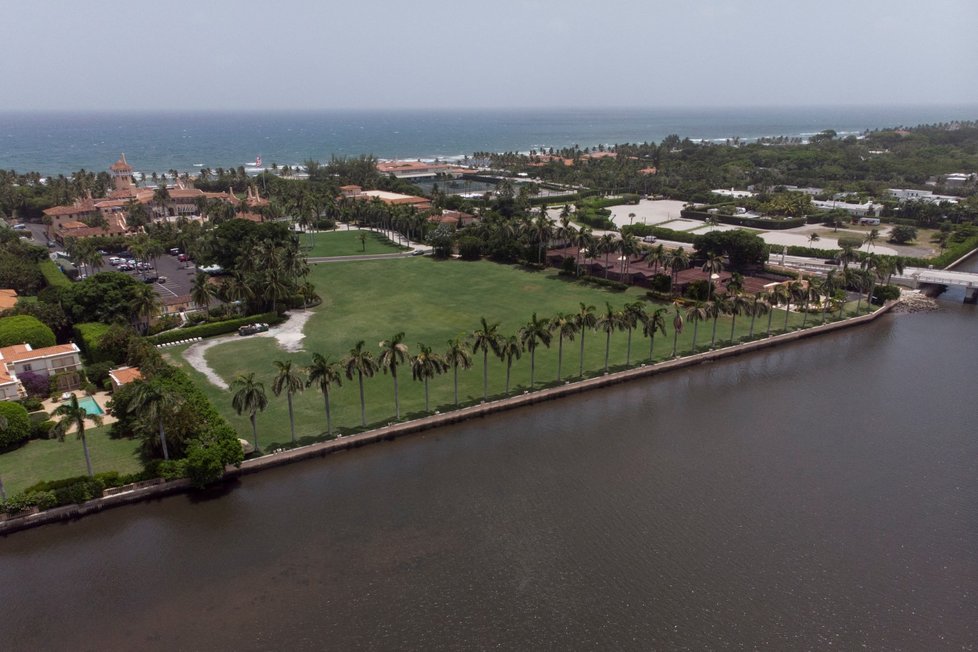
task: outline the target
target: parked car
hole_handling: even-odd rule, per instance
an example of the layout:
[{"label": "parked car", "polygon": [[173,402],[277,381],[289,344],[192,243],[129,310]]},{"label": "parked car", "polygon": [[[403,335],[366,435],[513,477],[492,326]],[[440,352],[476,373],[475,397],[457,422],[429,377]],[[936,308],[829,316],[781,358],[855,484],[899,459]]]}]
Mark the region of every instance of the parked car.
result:
[{"label": "parked car", "polygon": [[26,224],[20,223],[13,225],[13,229],[18,230],[23,230],[27,229],[27,228]]},{"label": "parked car", "polygon": [[144,283],[156,283],[159,278],[158,276],[152,275],[148,275],[143,278]]},{"label": "parked car", "polygon": [[241,326],[238,330],[239,336],[246,336],[256,334],[256,333],[268,331],[269,327],[268,323],[256,323]]},{"label": "parked car", "polygon": [[178,255],[178,261],[181,262],[187,262],[189,259],[188,255],[182,253]]},{"label": "parked car", "polygon": [[113,256],[113,257],[108,258],[108,261],[110,265],[114,267],[119,265],[123,262],[121,258]]},{"label": "parked car", "polygon": [[648,243],[653,243],[657,241],[657,240],[656,236],[652,235],[648,235],[643,237],[643,242]]},{"label": "parked car", "polygon": [[117,269],[120,271],[131,271],[135,268],[127,262],[123,262],[118,265]]},{"label": "parked car", "polygon": [[169,254],[172,256],[176,256],[181,254],[181,249],[176,247],[174,248],[169,249]]},{"label": "parked car", "polygon": [[165,284],[167,281],[167,277],[165,276],[159,276],[157,280],[157,282],[161,284]]}]

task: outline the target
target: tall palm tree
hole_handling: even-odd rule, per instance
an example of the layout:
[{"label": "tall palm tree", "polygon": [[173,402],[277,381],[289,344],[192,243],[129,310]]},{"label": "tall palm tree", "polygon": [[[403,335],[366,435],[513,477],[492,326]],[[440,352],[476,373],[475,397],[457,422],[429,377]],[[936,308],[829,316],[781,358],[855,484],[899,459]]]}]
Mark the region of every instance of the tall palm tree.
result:
[{"label": "tall palm tree", "polygon": [[361,426],[366,427],[364,388],[363,383],[364,376],[371,378],[378,369],[377,363],[370,352],[364,349],[365,342],[361,339],[341,361],[346,377],[351,381],[355,373],[358,379],[361,408]]},{"label": "tall palm tree", "polygon": [[169,460],[168,446],[164,426],[164,421],[167,416],[171,415],[182,402],[182,397],[169,388],[153,382],[139,382],[135,388],[132,401],[129,406],[129,410],[133,415],[144,414],[148,419],[157,423],[160,443],[164,459]]},{"label": "tall palm tree", "polygon": [[446,352],[445,359],[454,372],[454,402],[457,408],[459,403],[458,386],[458,371],[460,367],[463,369],[470,369],[472,362],[471,355],[462,336],[459,336],[448,341],[448,348]]},{"label": "tall palm tree", "polygon": [[255,450],[259,451],[256,422],[257,413],[264,410],[267,406],[267,398],[263,383],[255,381],[255,372],[247,374],[241,374],[233,381],[230,388],[234,393],[232,397],[232,406],[239,415],[247,413],[252,426]]},{"label": "tall palm tree", "polygon": [[788,284],[786,298],[787,301],[785,313],[784,328],[783,327],[784,332],[788,332],[788,321],[790,314],[790,307],[793,299],[801,297],[802,295],[803,284],[799,281],[794,281]]},{"label": "tall palm tree", "polygon": [[637,301],[625,304],[622,313],[622,320],[623,326],[627,332],[626,366],[630,366],[630,356],[633,330],[640,324],[644,324],[648,317],[648,315],[642,302]]},{"label": "tall palm tree", "polygon": [[329,390],[333,385],[341,386],[342,382],[341,368],[339,363],[331,361],[320,353],[314,353],[312,363],[306,367],[307,378],[306,388],[315,384],[323,395],[325,406],[325,412],[327,424],[327,436],[332,437],[332,431]]},{"label": "tall palm tree", "polygon": [[395,409],[395,419],[400,420],[397,372],[397,366],[405,361],[408,349],[407,345],[403,343],[404,333],[400,332],[393,336],[391,339],[382,341],[379,345],[382,350],[379,360],[379,364],[386,374],[389,371],[392,377],[394,385]]},{"label": "tall palm tree", "polygon": [[649,338],[650,345],[648,358],[650,363],[653,363],[654,347],[654,340],[656,332],[665,334],[666,328],[665,320],[666,308],[658,308],[651,313],[646,313],[646,317],[642,320],[643,330],[643,335]]},{"label": "tall palm tree", "polygon": [[473,332],[471,336],[472,340],[472,353],[483,352],[484,361],[483,370],[484,392],[483,401],[488,400],[488,353],[491,351],[498,355],[501,337],[498,330],[499,322],[489,324],[482,316],[480,328]]},{"label": "tall palm tree", "polygon": [[671,271],[673,279],[673,284],[675,284],[678,277],[679,272],[688,268],[690,263],[690,258],[688,252],[685,251],[683,247],[679,247],[668,255],[668,266]]},{"label": "tall palm tree", "polygon": [[698,324],[702,321],[708,318],[709,314],[708,310],[702,302],[697,302],[688,308],[685,315],[687,320],[694,322],[694,331],[692,341],[692,353],[696,354],[696,345],[698,329]]},{"label": "tall palm tree", "polygon": [[673,320],[674,338],[674,345],[672,353],[672,357],[675,358],[677,354],[678,342],[678,336],[682,331],[684,327],[684,321],[682,313],[680,309],[680,305],[678,302],[674,302],[674,306],[675,312]]},{"label": "tall palm tree", "polygon": [[73,393],[68,402],[62,404],[52,412],[52,416],[60,418],[54,426],[53,431],[59,440],[63,442],[67,431],[73,427],[75,428],[77,437],[82,442],[87,470],[89,477],[94,477],[93,471],[85,435],[85,428],[86,420],[90,420],[96,426],[103,424],[101,415],[90,414],[83,408],[79,406],[77,398]]},{"label": "tall palm tree", "polygon": [[730,345],[734,344],[734,340],[736,320],[738,315],[751,313],[753,306],[752,302],[739,292],[728,297],[727,312],[731,317]]},{"label": "tall palm tree", "polygon": [[558,335],[558,352],[557,381],[560,381],[562,373],[562,364],[563,342],[565,338],[570,340],[574,340],[574,336],[578,331],[578,327],[574,315],[570,315],[562,313],[559,313],[552,318],[549,325],[549,329]]},{"label": "tall palm tree", "polygon": [[583,378],[584,364],[584,342],[586,331],[596,328],[597,324],[597,317],[595,313],[595,306],[586,304],[581,301],[579,311],[573,315],[574,322],[580,335],[580,351],[579,364],[580,362],[579,376]]},{"label": "tall palm tree", "polygon": [[773,286],[769,293],[769,300],[772,306],[772,308],[769,313],[767,336],[770,337],[771,333],[771,323],[774,312],[773,307],[790,301],[790,295],[788,287],[784,283],[780,283]]},{"label": "tall palm tree", "polygon": [[667,253],[662,243],[650,248],[643,257],[649,264],[653,266],[653,272],[658,273],[659,266],[664,264],[667,259]]},{"label": "tall palm tree", "polygon": [[209,282],[209,276],[202,272],[197,272],[190,290],[190,297],[192,302],[200,309],[207,310],[211,299],[215,293],[215,286]]},{"label": "tall palm tree", "polygon": [[498,356],[506,361],[506,381],[505,392],[508,397],[510,388],[510,375],[512,363],[514,359],[519,360],[523,351],[523,346],[516,334],[502,339],[499,350]]},{"label": "tall palm tree", "polygon": [[611,335],[614,331],[624,329],[624,318],[622,312],[613,309],[609,302],[606,302],[606,311],[597,318],[597,328],[606,332],[606,349],[604,369],[604,373],[607,374],[609,370],[610,347]]},{"label": "tall palm tree", "polygon": [[275,396],[279,396],[283,391],[286,392],[290,423],[291,436],[293,447],[296,443],[295,428],[293,406],[293,394],[303,391],[304,385],[304,379],[299,371],[293,367],[292,360],[286,361],[273,361],[277,371],[276,377],[273,379],[272,390]]},{"label": "tall palm tree", "polygon": [[753,339],[756,317],[770,312],[771,308],[769,301],[769,293],[765,291],[760,291],[755,294],[750,312],[751,318],[751,323],[749,331],[749,339]]},{"label": "tall palm tree", "polygon": [[419,353],[411,357],[410,362],[413,380],[422,380],[424,385],[425,399],[425,412],[429,412],[429,380],[442,373],[446,372],[450,368],[448,364],[442,356],[432,351],[431,347],[421,343],[418,343]]},{"label": "tall palm tree", "polygon": [[612,252],[616,251],[617,246],[617,242],[614,236],[610,233],[606,233],[598,239],[597,245],[599,250],[600,251],[605,254],[605,265],[604,274],[605,278],[608,278],[610,267],[609,257]]},{"label": "tall palm tree", "polygon": [[571,234],[571,242],[577,247],[576,266],[578,276],[580,276],[581,260],[582,252],[589,247],[593,245],[593,235],[592,231],[589,227],[583,226],[575,232]]},{"label": "tall palm tree", "polygon": [[524,348],[530,352],[531,356],[531,372],[530,385],[531,391],[534,386],[535,370],[535,351],[537,347],[541,343],[549,348],[552,336],[549,328],[549,323],[547,319],[543,318],[538,318],[534,311],[530,321],[519,330],[519,337]]},{"label": "tall palm tree", "polygon": [[701,270],[707,274],[708,292],[708,301],[712,300],[713,288],[713,282],[712,277],[714,274],[719,275],[723,269],[722,257],[713,252],[709,252]]},{"label": "tall palm tree", "polygon": [[133,288],[131,301],[129,305],[130,309],[133,313],[134,321],[145,331],[148,327],[151,318],[156,315],[159,311],[161,303],[159,296],[153,288],[145,284],[141,284]]}]

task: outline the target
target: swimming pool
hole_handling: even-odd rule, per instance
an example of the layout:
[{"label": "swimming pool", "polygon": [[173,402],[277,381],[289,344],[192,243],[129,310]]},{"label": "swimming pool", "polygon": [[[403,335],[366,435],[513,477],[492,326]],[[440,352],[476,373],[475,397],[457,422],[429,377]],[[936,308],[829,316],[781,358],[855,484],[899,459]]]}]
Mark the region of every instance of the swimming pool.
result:
[{"label": "swimming pool", "polygon": [[92,396],[84,396],[78,400],[78,405],[90,415],[100,415],[105,414],[103,410],[94,399]]}]

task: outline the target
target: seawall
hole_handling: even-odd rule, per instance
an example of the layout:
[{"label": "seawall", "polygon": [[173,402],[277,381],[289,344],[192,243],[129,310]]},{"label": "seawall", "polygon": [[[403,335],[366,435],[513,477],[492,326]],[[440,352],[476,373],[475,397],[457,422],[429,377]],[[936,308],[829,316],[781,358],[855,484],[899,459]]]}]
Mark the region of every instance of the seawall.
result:
[{"label": "seawall", "polygon": [[[391,425],[360,433],[246,460],[238,467],[228,467],[226,477],[233,478],[308,459],[315,458],[429,430],[443,426],[569,396],[583,392],[766,349],[871,322],[890,311],[899,302],[890,302],[873,313],[713,350],[578,381],[570,381],[560,386],[539,390]],[[0,536],[45,524],[71,520],[107,509],[188,491],[193,488],[189,480],[183,479],[144,486],[74,505],[68,505],[0,521]]]}]

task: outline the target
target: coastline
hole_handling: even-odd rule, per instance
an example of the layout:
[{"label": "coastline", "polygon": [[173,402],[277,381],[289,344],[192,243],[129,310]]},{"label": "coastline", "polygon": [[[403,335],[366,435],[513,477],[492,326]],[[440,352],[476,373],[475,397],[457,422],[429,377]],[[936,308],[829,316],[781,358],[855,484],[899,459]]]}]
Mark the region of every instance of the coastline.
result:
[{"label": "coastline", "polygon": [[[561,398],[587,391],[746,354],[872,322],[891,311],[900,301],[891,301],[871,313],[839,321],[690,355],[578,381],[570,381],[563,385],[522,394],[405,422],[393,424],[348,436],[267,455],[243,462],[239,468],[229,467],[226,471],[225,480],[259,472],[264,469],[273,468],[414,434],[443,426]],[[157,479],[80,504],[69,505],[0,520],[0,536],[52,523],[69,521],[112,508],[190,491],[194,488],[188,479],[165,481]]]}]

